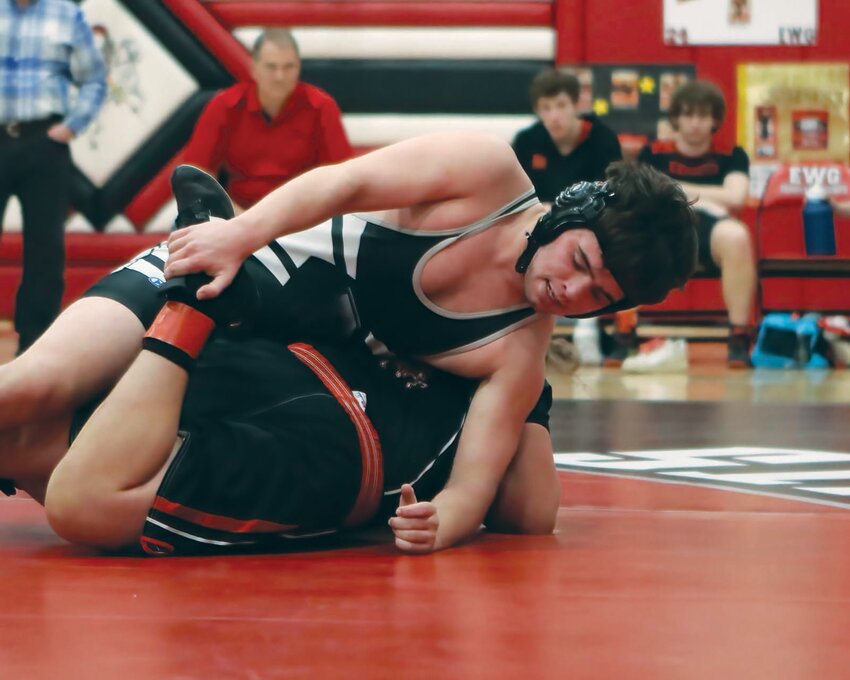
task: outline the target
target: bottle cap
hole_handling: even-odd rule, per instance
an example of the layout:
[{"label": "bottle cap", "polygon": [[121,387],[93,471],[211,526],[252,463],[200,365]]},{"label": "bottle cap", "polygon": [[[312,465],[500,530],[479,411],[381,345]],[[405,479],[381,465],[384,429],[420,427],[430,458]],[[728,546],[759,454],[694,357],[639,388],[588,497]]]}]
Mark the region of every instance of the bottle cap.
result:
[{"label": "bottle cap", "polygon": [[827,193],[825,188],[822,184],[818,183],[808,187],[805,193],[806,200],[813,201],[823,201],[827,200]]}]

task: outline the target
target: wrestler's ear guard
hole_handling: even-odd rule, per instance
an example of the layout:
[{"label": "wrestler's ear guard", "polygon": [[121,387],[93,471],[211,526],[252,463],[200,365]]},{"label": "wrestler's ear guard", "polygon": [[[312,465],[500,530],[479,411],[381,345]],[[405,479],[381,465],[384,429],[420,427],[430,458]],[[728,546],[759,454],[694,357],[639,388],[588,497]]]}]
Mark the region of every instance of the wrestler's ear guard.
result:
[{"label": "wrestler's ear guard", "polygon": [[[552,242],[569,229],[580,228],[590,229],[598,239],[604,256],[604,244],[598,228],[598,221],[601,214],[615,197],[608,182],[591,182],[583,181],[572,185],[560,193],[556,198],[551,210],[540,218],[531,233],[527,235],[528,241],[527,246],[517,261],[515,268],[518,273],[525,273],[537,250],[542,246]],[[570,315],[571,318],[588,318],[632,308],[637,304],[627,296],[622,299],[605,307],[586,314]]]},{"label": "wrestler's ear guard", "polygon": [[608,200],[614,198],[607,182],[589,182],[583,181],[572,185],[558,195],[550,211],[540,217],[531,233],[527,235],[528,243],[515,265],[516,272],[522,273],[526,271],[534,255],[539,248],[553,241],[570,228],[588,228],[596,233],[596,223]]}]

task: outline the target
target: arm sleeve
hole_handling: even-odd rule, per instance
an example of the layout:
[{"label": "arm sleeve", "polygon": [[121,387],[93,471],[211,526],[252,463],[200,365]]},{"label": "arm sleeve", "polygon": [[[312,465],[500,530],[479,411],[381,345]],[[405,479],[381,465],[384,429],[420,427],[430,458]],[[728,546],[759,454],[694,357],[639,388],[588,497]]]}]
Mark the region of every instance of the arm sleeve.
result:
[{"label": "arm sleeve", "polygon": [[72,80],[79,89],[76,98],[64,122],[76,135],[86,128],[93,120],[104,101],[107,87],[106,83],[105,66],[101,53],[95,44],[92,32],[81,10],[78,10],[74,25],[73,46],[69,66]]},{"label": "arm sleeve", "polygon": [[322,106],[320,110],[320,131],[321,137],[319,141],[320,153],[320,164],[334,163],[351,158],[352,150],[342,122],[340,109],[334,100],[328,99]]},{"label": "arm sleeve", "polygon": [[729,172],[742,172],[749,175],[749,158],[746,152],[743,148],[736,146],[732,150]]},{"label": "arm sleeve", "polygon": [[219,172],[224,161],[228,135],[227,126],[227,108],[220,93],[212,98],[202,112],[197,121],[192,136],[183,153],[183,162],[198,166],[215,175]]},{"label": "arm sleeve", "polygon": [[552,390],[551,385],[545,380],[543,389],[537,402],[526,419],[525,423],[535,423],[541,425],[549,431],[549,424],[550,412],[553,401]]}]

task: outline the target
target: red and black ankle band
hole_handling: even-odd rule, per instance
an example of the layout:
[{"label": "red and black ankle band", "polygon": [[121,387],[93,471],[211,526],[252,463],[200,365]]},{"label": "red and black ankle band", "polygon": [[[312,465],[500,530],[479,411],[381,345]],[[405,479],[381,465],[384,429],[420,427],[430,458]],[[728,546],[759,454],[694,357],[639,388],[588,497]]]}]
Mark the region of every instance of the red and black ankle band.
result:
[{"label": "red and black ankle band", "polygon": [[160,311],[145,335],[142,345],[143,349],[153,352],[191,372],[200,353],[215,327],[215,322],[205,314],[183,303],[172,301],[168,301]]}]

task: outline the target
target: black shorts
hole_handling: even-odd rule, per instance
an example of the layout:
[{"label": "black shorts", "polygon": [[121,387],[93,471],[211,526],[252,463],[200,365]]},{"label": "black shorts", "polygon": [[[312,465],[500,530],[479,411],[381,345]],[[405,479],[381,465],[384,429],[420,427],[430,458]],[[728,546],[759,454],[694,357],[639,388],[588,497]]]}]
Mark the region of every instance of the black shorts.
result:
[{"label": "black shorts", "polygon": [[[221,552],[244,546],[276,548],[292,539],[329,533],[364,524],[395,509],[399,481],[413,481],[418,494],[426,499],[445,484],[469,397],[448,383],[428,395],[412,393],[406,401],[404,388],[361,347],[323,347],[321,353],[305,343],[286,347],[269,340],[218,340],[207,345],[192,375],[183,406],[180,428],[185,440],[168,469],[147,518],[140,543],[145,552],[155,555]],[[433,404],[434,414],[421,413],[422,398]]]},{"label": "black shorts", "polygon": [[712,258],[710,242],[712,232],[714,227],[720,219],[701,209],[695,209],[698,218],[696,227],[698,240],[698,260],[705,273],[712,275],[719,275],[720,271],[717,265]]}]

